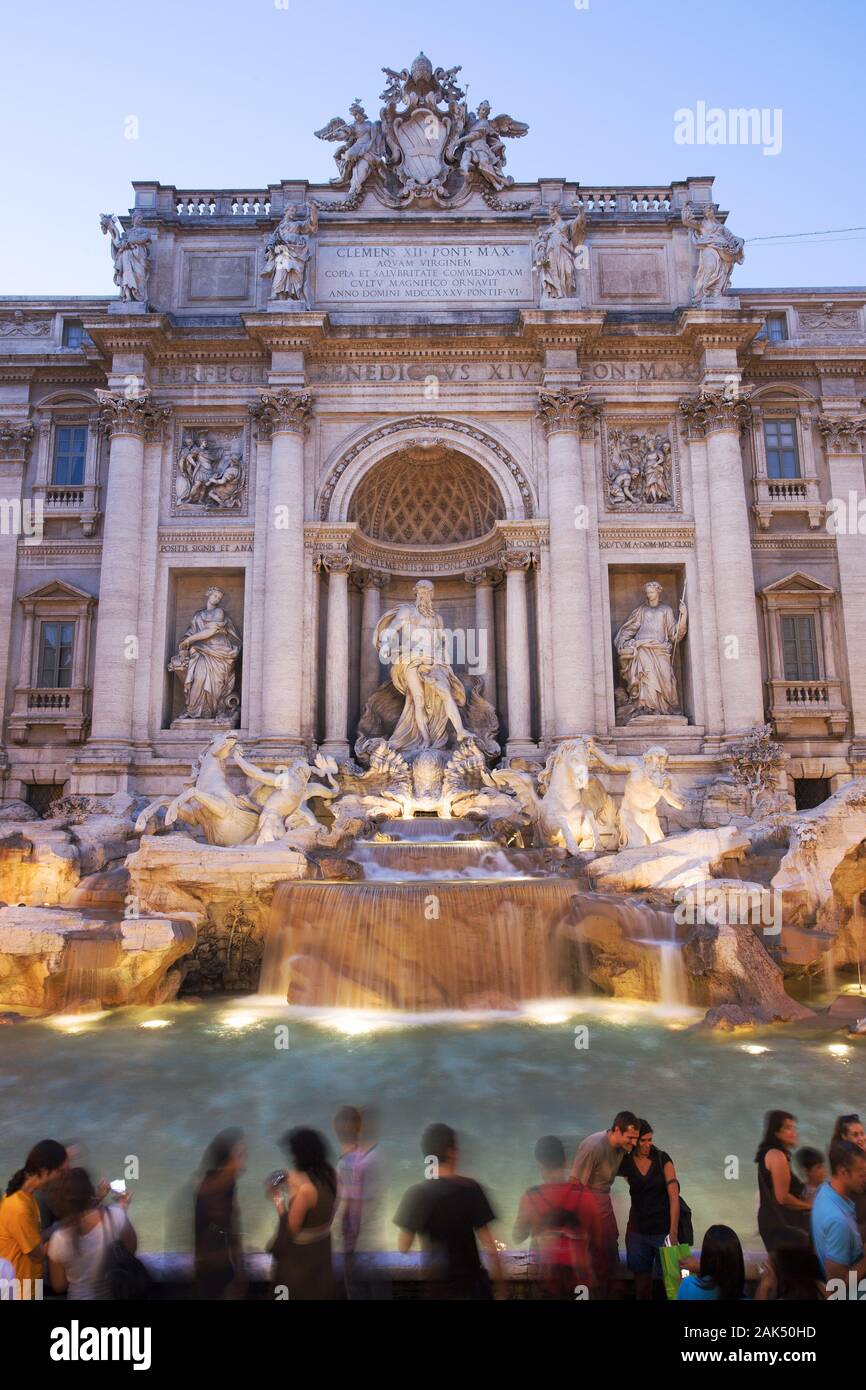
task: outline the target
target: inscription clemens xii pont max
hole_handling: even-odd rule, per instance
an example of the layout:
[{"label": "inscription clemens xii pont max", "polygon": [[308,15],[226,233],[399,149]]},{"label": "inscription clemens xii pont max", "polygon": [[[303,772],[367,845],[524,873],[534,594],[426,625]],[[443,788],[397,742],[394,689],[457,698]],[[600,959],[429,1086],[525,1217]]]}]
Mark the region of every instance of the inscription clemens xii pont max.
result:
[{"label": "inscription clemens xii pont max", "polygon": [[451,243],[401,245],[384,243],[353,245],[323,243],[318,247],[317,274],[317,298],[321,301],[476,301],[533,301],[530,243]]}]

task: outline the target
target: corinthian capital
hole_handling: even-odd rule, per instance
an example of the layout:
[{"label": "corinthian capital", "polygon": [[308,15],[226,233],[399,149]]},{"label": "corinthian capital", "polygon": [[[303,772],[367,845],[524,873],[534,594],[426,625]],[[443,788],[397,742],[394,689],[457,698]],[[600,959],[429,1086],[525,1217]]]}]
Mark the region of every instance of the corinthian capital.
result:
[{"label": "corinthian capital", "polygon": [[530,548],[508,548],[499,559],[499,566],[506,574],[510,572],[524,572],[530,569],[535,562],[536,557]]},{"label": "corinthian capital", "polygon": [[128,434],[150,441],[161,438],[172,413],[172,407],[156,405],[149,390],[141,390],[128,393],[97,389],[95,393],[100,404],[100,420],[103,427],[110,436]]},{"label": "corinthian capital", "polygon": [[353,558],[347,550],[336,549],[329,551],[323,552],[319,558],[319,562],[328,574],[348,574],[352,568]]},{"label": "corinthian capital", "polygon": [[847,454],[856,454],[860,452],[861,441],[866,431],[866,417],[836,416],[819,415],[816,424],[828,452]]},{"label": "corinthian capital", "polygon": [[683,398],[678,404],[689,434],[700,438],[717,431],[741,431],[750,422],[752,415],[751,399],[752,388],[725,388],[720,390],[708,389],[701,390],[696,396]]},{"label": "corinthian capital", "polygon": [[599,412],[599,406],[588,399],[590,387],[565,388],[554,391],[539,389],[536,412],[548,435],[556,431],[577,431],[586,435],[592,428]]},{"label": "corinthian capital", "polygon": [[27,422],[15,422],[7,420],[0,420],[0,461],[22,461],[26,460],[35,431],[33,425]]},{"label": "corinthian capital", "polygon": [[260,433],[266,436],[276,432],[288,432],[305,433],[308,419],[312,412],[313,404],[313,393],[274,390],[262,393],[257,403],[249,407],[250,413],[256,422]]}]

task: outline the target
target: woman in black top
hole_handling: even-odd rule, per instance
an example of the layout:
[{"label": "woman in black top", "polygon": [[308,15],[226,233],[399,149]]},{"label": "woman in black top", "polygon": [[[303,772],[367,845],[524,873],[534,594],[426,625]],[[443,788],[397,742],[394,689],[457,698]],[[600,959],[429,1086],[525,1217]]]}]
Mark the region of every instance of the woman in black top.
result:
[{"label": "woman in black top", "polygon": [[195,1297],[204,1300],[222,1300],[242,1298],[245,1290],[242,1247],[236,1187],[246,1163],[246,1150],[242,1130],[230,1129],[218,1134],[208,1148],[202,1166],[203,1174],[195,1195],[194,1215],[195,1229]]},{"label": "woman in black top", "polygon": [[764,1135],[756,1154],[759,1197],[758,1224],[759,1232],[767,1250],[771,1254],[781,1245],[808,1245],[810,1203],[803,1199],[804,1184],[792,1170],[790,1155],[798,1140],[796,1118],[788,1112],[776,1110],[766,1113]]},{"label": "woman in black top", "polygon": [[668,1154],[654,1146],[652,1126],[643,1118],[638,1121],[639,1137],[635,1150],[623,1158],[618,1172],[629,1184],[631,1204],[626,1234],[627,1263],[634,1276],[636,1299],[652,1298],[652,1281],[654,1270],[660,1263],[657,1252],[669,1236],[672,1245],[677,1243],[680,1218],[679,1186],[673,1162]]}]

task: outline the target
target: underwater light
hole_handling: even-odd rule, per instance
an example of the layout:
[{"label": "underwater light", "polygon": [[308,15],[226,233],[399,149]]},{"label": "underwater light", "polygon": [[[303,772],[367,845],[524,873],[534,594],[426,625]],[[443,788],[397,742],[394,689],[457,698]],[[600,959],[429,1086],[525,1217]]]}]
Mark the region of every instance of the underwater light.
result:
[{"label": "underwater light", "polygon": [[768,1047],[756,1044],[743,1044],[741,1050],[750,1055],[755,1056],[764,1054],[770,1051]]},{"label": "underwater light", "polygon": [[252,1026],[258,1022],[260,1016],[255,1012],[248,1010],[238,1010],[224,1016],[220,1021],[223,1027],[230,1029],[239,1031]]},{"label": "underwater light", "polygon": [[172,1026],[172,1021],[167,1019],[151,1019],[140,1022],[139,1027],[149,1029],[161,1029],[167,1027]]},{"label": "underwater light", "polygon": [[828,1051],[834,1056],[841,1059],[847,1057],[851,1052],[851,1046],[841,1043],[828,1044]]},{"label": "underwater light", "polygon": [[76,1034],[85,1031],[92,1025],[104,1017],[108,1011],[102,1010],[89,1013],[55,1015],[45,1020],[49,1025],[69,1034]]},{"label": "underwater light", "polygon": [[524,1011],[526,1017],[533,1022],[545,1025],[553,1025],[566,1023],[571,1016],[570,1012],[560,1005],[551,1003],[552,1004],[539,1004],[527,1007]]}]

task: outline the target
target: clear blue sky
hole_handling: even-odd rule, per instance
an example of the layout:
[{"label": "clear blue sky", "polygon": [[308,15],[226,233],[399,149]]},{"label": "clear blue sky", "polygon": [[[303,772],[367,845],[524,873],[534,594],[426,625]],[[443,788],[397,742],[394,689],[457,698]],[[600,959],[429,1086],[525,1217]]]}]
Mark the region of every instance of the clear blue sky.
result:
[{"label": "clear blue sky", "polygon": [[[509,170],[518,180],[561,175],[585,184],[655,182],[712,173],[732,230],[744,237],[866,226],[864,179],[866,2],[850,0],[590,0],[583,10],[572,0],[318,0],[155,0],[137,6],[87,0],[7,6],[1,107],[3,144],[0,232],[0,294],[113,294],[108,246],[98,227],[98,214],[130,207],[132,179],[156,179],[188,188],[257,187],[284,177],[331,178],[333,148],[311,134],[358,97],[377,115],[383,64],[401,69],[423,48],[436,66],[461,63],[473,102],[488,95],[494,109],[530,123],[529,136],[509,146]],[[750,248],[733,285],[864,285],[866,232],[829,240]],[[674,142],[674,111],[701,101],[710,106],[781,108],[783,151],[769,157],[757,146],[684,146]],[[124,138],[129,116],[138,119],[139,139]]]}]

